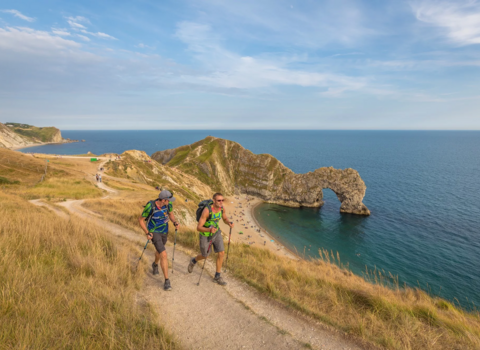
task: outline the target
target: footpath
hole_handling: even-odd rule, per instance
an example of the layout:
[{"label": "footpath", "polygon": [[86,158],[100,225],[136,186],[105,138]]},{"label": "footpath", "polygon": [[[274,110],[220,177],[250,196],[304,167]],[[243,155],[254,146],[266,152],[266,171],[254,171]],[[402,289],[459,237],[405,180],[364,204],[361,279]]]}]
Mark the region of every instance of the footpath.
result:
[{"label": "footpath", "polygon": [[[186,272],[190,256],[177,244],[173,274],[170,266],[169,276],[173,290],[168,292],[163,291],[163,274],[152,276],[150,267],[154,257],[153,249],[147,249],[142,259],[146,263],[147,269],[144,285],[137,295],[137,302],[143,304],[148,302],[159,316],[159,322],[176,337],[179,343],[186,349],[300,349],[304,348],[342,350],[358,350],[363,348],[334,330],[330,329],[318,322],[265,297],[249,286],[229,276],[228,272],[224,275],[228,284],[225,288],[211,282],[216,268],[212,262],[208,260],[200,285],[197,284],[201,270],[201,264],[197,264],[192,274]],[[67,209],[70,214],[95,223],[111,234],[136,245],[141,253],[146,241],[145,236],[105,220],[98,214],[90,211],[82,206],[83,200],[70,200],[58,204]],[[67,215],[62,211],[44,202],[30,201],[34,204],[46,206],[59,215]],[[171,263],[173,245],[173,233],[167,245],[168,258]],[[101,183],[100,187],[110,193],[105,198],[115,196],[118,192]]]}]

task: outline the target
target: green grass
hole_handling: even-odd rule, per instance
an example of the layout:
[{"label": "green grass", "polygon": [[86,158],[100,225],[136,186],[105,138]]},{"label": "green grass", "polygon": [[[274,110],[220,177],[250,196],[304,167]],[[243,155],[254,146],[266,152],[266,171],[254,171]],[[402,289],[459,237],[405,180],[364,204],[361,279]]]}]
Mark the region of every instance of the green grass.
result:
[{"label": "green grass", "polygon": [[4,177],[1,177],[0,175],[0,185],[5,185],[20,184],[20,182],[18,181],[13,181],[8,179]]},{"label": "green grass", "polygon": [[31,126],[27,129],[20,127],[15,127],[11,128],[14,132],[23,136],[34,139],[37,139],[43,142],[50,142],[52,141],[55,134],[59,131],[57,128],[51,127],[44,127],[42,128]]}]

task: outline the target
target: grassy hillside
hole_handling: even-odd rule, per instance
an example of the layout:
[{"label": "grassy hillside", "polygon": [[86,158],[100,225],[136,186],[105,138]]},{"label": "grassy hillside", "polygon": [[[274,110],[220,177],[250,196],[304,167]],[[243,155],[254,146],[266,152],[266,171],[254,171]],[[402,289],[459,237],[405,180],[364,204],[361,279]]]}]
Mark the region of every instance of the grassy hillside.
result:
[{"label": "grassy hillside", "polygon": [[55,159],[50,158],[48,162],[44,159],[34,157],[16,152],[6,149],[0,148],[0,185],[5,191],[13,194],[17,194],[27,199],[32,199],[43,198],[55,200],[72,199],[95,198],[102,196],[103,192],[92,183],[85,178],[85,174],[72,168],[72,165]]},{"label": "grassy hillside", "polygon": [[26,137],[33,141],[49,142],[53,142],[55,136],[59,131],[59,129],[52,127],[37,127],[30,125],[26,124],[14,123],[9,122],[4,124],[16,133]]},{"label": "grassy hillside", "polygon": [[[351,273],[348,269],[338,267],[338,258],[331,252],[321,252],[323,259],[310,261],[296,261],[276,255],[267,250],[244,244],[233,244],[230,249],[229,262],[230,273],[249,284],[265,295],[348,334],[388,349],[480,349],[480,313],[467,313],[441,298],[434,298],[419,289],[400,288],[390,276],[385,276],[380,272],[370,277],[378,282],[374,285]],[[124,201],[120,203],[91,200],[84,204],[90,209],[98,212],[111,221],[141,233],[138,227],[138,214],[141,209],[140,202],[132,201]],[[180,230],[177,242],[188,248],[198,251],[198,234],[190,228]]]},{"label": "grassy hillside", "polygon": [[110,161],[105,164],[106,173],[109,175],[130,180],[134,182],[146,184],[153,187],[167,188],[173,193],[191,201],[198,202],[203,199],[210,198],[213,193],[211,189],[203,183],[194,178],[161,165],[147,156],[144,152],[136,151],[127,151],[121,155],[121,160],[114,161]]},{"label": "grassy hillside", "polygon": [[[217,175],[211,170],[221,170],[220,167],[226,168],[228,159],[225,159],[225,155],[221,153],[221,148],[219,144],[220,140],[209,137],[205,138],[205,139],[189,145],[177,148],[173,156],[166,164],[170,167],[175,167],[186,173],[191,175],[197,178],[204,183],[208,185],[215,191],[225,191],[225,184],[221,183],[220,177],[212,175]],[[232,179],[228,179],[227,187],[232,182]],[[151,157],[156,159],[155,154]]]},{"label": "grassy hillside", "polygon": [[138,254],[112,241],[100,227],[75,219],[67,221],[46,210],[34,206],[19,197],[0,192],[0,296],[0,340],[1,348],[57,349],[113,349],[163,349],[176,348],[171,336],[157,325],[156,317],[147,306],[136,303],[136,290],[143,279],[142,270],[134,276],[129,254]]}]

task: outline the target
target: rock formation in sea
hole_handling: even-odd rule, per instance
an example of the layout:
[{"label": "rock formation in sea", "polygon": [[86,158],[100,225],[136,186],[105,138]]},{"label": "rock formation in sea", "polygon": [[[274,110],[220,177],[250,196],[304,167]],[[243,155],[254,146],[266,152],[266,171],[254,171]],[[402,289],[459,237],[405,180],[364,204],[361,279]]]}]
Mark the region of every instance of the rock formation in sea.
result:
[{"label": "rock formation in sea", "polygon": [[189,145],[154,153],[151,157],[161,163],[180,170],[195,177],[209,185],[214,190],[220,191],[226,195],[242,193],[257,196],[267,202],[293,207],[318,207],[323,205],[323,189],[328,188],[334,192],[341,203],[340,212],[362,215],[370,215],[370,210],[362,203],[366,190],[366,185],[356,170],[349,168],[341,170],[330,167],[324,167],[305,174],[296,174],[274,157],[268,154],[254,154],[235,142],[209,136],[203,140]]}]

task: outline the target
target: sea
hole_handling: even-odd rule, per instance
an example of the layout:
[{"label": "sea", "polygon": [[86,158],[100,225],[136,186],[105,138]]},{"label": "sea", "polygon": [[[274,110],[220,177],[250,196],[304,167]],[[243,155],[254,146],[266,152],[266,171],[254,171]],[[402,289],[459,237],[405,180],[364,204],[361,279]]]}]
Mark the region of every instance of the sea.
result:
[{"label": "sea", "polygon": [[325,249],[340,257],[342,265],[347,266],[356,274],[371,278],[373,271],[394,275],[399,284],[422,289],[433,295],[440,296],[469,310],[476,310],[480,303],[480,131],[265,131],[198,130],[194,131],[61,131],[64,138],[85,139],[85,142],[25,148],[23,152],[38,152],[55,154],[118,153],[132,149],[143,150],[150,155],[154,152],[193,143],[210,135],[235,141],[255,153],[270,153],[296,173],[306,173],[320,167],[352,168],[357,170],[367,186],[364,202],[372,214],[367,217],[339,213],[340,203],[331,189],[324,189],[325,206],[318,208],[291,208],[270,204],[262,204],[255,208],[255,217],[264,228],[273,235],[275,240],[307,259],[319,258],[319,250]]}]

